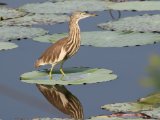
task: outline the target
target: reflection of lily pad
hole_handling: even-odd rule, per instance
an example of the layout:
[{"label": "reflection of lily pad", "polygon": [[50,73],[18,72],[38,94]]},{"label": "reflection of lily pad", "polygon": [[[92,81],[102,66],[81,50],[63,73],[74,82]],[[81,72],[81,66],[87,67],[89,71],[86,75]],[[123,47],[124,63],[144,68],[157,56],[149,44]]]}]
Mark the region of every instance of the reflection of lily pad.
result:
[{"label": "reflection of lily pad", "polygon": [[23,17],[12,19],[7,20],[3,21],[0,22],[0,25],[25,25],[40,24],[52,24],[59,23],[63,22],[68,21],[69,17],[67,15],[63,15],[47,14],[35,14],[31,15],[27,15]]},{"label": "reflection of lily pad", "polygon": [[18,47],[16,44],[8,42],[0,42],[0,50],[5,50],[12,49]]},{"label": "reflection of lily pad", "polygon": [[121,3],[115,2],[111,2],[107,4],[107,5],[109,9],[118,10],[134,10],[141,11],[156,10],[160,10],[160,9],[159,5],[160,7],[160,2],[158,1],[131,1],[127,2],[119,2]]},{"label": "reflection of lily pad", "polygon": [[14,18],[22,16],[26,15],[25,14],[24,12],[21,12],[14,9],[9,8],[2,6],[0,6],[0,15],[1,19],[6,20],[4,19]]},{"label": "reflection of lily pad", "polygon": [[21,7],[19,8],[21,9],[28,12],[33,13],[71,13],[75,11],[100,11],[105,10],[107,9],[106,5],[107,5],[105,1],[93,0],[89,1],[91,0],[75,0],[71,1],[57,2],[54,3],[50,2],[38,3],[28,4]]},{"label": "reflection of lily pad", "polygon": [[42,84],[49,85],[53,85],[57,84],[64,85],[76,84],[74,85],[89,83],[87,84],[102,82],[113,80],[117,78],[118,77],[114,74],[112,74],[112,71],[105,69],[99,69],[97,68],[93,69],[81,67],[79,68],[72,68],[64,69],[64,70],[66,74],[62,79],[62,75],[59,71],[55,70],[53,76],[53,80],[49,80],[49,77],[47,72],[33,71],[34,72],[25,73],[21,75],[21,79],[23,82],[30,83]]},{"label": "reflection of lily pad", "polygon": [[20,27],[14,26],[8,27],[10,26],[3,26],[1,27],[0,28],[0,37],[1,41],[6,41],[15,39],[26,38],[32,38],[38,36],[43,35],[47,33],[48,32],[40,28],[23,27],[22,26]]},{"label": "reflection of lily pad", "polygon": [[151,111],[145,111],[141,112],[152,117],[155,118],[159,119],[160,117],[160,108],[155,108]]},{"label": "reflection of lily pad", "polygon": [[[160,42],[160,36],[159,34],[147,33],[127,33],[112,31],[94,31],[92,32],[82,32],[81,34],[82,38],[81,43],[83,45],[91,45],[97,47],[117,47],[130,46],[141,45],[152,44],[156,42]],[[34,40],[42,42],[53,42],[53,43],[59,39],[64,37],[67,36],[67,33],[62,33],[64,34],[58,34],[48,35],[37,37],[32,40]]]},{"label": "reflection of lily pad", "polygon": [[104,109],[115,112],[136,112],[145,110],[149,110],[153,109],[152,105],[145,104],[136,102],[135,103],[131,102],[129,103],[120,103],[110,104],[102,106],[102,109]]},{"label": "reflection of lily pad", "polygon": [[126,31],[134,31],[147,32],[151,32],[156,31],[160,32],[160,15],[142,15],[144,16],[140,16],[128,17],[120,19],[117,21],[113,21],[105,23],[102,23],[98,25],[100,27],[107,30],[111,30]]}]

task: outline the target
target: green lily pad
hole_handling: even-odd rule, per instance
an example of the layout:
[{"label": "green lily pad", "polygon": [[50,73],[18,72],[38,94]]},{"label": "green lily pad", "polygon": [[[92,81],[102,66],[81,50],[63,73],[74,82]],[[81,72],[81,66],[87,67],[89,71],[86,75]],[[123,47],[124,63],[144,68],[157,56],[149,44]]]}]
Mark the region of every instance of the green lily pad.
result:
[{"label": "green lily pad", "polygon": [[144,16],[140,16],[128,17],[120,19],[117,21],[111,21],[106,23],[102,23],[97,26],[101,27],[103,29],[107,30],[111,30],[126,31],[130,31],[128,32],[132,31],[145,32],[153,32],[155,31],[160,32],[160,15],[142,15]]},{"label": "green lily pad", "polygon": [[103,69],[94,68],[94,69],[82,67],[78,67],[80,68],[72,68],[64,69],[64,71],[66,74],[63,78],[62,75],[59,71],[55,70],[53,76],[53,80],[50,80],[48,74],[49,73],[45,71],[41,72],[39,71],[34,71],[22,74],[21,76],[21,80],[22,82],[31,83],[41,84],[50,85],[60,84],[61,85],[71,85],[88,84],[101,82],[110,81],[116,79],[117,77],[114,73],[113,75],[111,70]]},{"label": "green lily pad", "polygon": [[145,111],[141,112],[143,113],[152,117],[152,118],[156,118],[159,119],[160,117],[160,106],[159,108],[155,108],[151,111]]},{"label": "green lily pad", "polygon": [[23,27],[21,26],[17,27],[19,26],[3,26],[1,27],[0,28],[0,37],[1,41],[5,41],[17,39],[26,38],[31,38],[46,34],[48,32],[40,28]]},{"label": "green lily pad", "polygon": [[67,15],[63,15],[49,14],[33,14],[31,15],[27,15],[23,17],[12,19],[7,20],[3,21],[0,21],[0,25],[9,25],[7,26],[12,25],[17,25],[15,26],[19,25],[28,26],[34,24],[52,24],[61,23],[69,20],[69,17]]},{"label": "green lily pad", "polygon": [[6,6],[0,6],[0,16],[1,20],[0,21],[3,20],[13,18],[24,16],[26,13],[19,11],[15,10],[15,9],[4,7]]},{"label": "green lily pad", "polygon": [[[154,44],[156,42],[160,42],[160,34],[146,33],[139,33],[133,32],[127,33],[112,31],[93,31],[91,32],[82,32],[81,35],[82,40],[81,41],[82,43],[80,44],[85,45],[89,45],[97,47],[117,47],[130,46],[143,45],[150,44]],[[47,35],[34,38],[33,40],[43,42],[49,42],[53,43],[62,38],[68,35],[66,34],[68,33],[61,33],[63,34],[59,34]]]},{"label": "green lily pad", "polygon": [[120,3],[116,2],[111,2],[107,4],[107,5],[109,9],[118,10],[130,10],[143,11],[147,11],[154,10],[152,11],[156,10],[160,10],[160,9],[159,5],[160,7],[160,2],[158,1],[129,1],[127,2],[118,2]]},{"label": "green lily pad", "polygon": [[34,13],[71,13],[75,11],[102,11],[107,9],[107,3],[105,1],[93,0],[92,1],[88,0],[73,0],[71,1],[57,2],[53,3],[53,2],[35,3],[31,4],[27,4],[19,8],[21,10],[23,10],[27,12]]},{"label": "green lily pad", "polygon": [[[115,117],[101,116],[95,116],[97,117],[93,117],[90,119],[86,119],[89,120],[145,120],[142,118],[125,118]],[[151,120],[150,118],[149,120]],[[148,119],[147,118],[147,120],[148,120]]]},{"label": "green lily pad", "polygon": [[153,106],[148,104],[146,104],[135,102],[130,102],[126,103],[118,103],[105,105],[100,108],[115,112],[136,112],[146,110],[152,110],[153,108]]},{"label": "green lily pad", "polygon": [[12,49],[17,47],[19,46],[13,43],[7,42],[0,42],[0,50],[5,50]]},{"label": "green lily pad", "polygon": [[140,99],[139,102],[147,104],[153,105],[157,106],[156,105],[160,104],[160,92],[152,94],[151,94],[145,97]]}]

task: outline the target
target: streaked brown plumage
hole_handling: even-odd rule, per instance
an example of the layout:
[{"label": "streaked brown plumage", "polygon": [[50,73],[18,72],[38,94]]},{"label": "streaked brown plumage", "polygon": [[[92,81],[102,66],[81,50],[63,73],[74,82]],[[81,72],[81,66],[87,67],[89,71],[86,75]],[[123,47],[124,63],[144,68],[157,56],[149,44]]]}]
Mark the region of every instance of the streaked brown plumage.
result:
[{"label": "streaked brown plumage", "polygon": [[51,79],[52,77],[52,72],[53,68],[56,64],[61,63],[61,67],[60,70],[63,75],[64,75],[63,69],[62,69],[64,61],[73,56],[78,50],[80,46],[80,29],[78,24],[79,20],[87,17],[94,16],[96,15],[94,14],[90,14],[83,12],[74,12],[70,18],[69,27],[69,32],[68,37],[63,38],[58,41],[52,45],[47,49],[44,52],[38,60],[36,61],[35,66],[36,67],[38,67],[42,65],[51,64],[52,66],[49,74],[50,76]]},{"label": "streaked brown plumage", "polygon": [[50,103],[62,112],[70,116],[76,120],[83,120],[84,117],[83,112],[83,108],[80,102],[76,97],[77,96],[75,96],[62,85],[53,85],[55,86],[49,85],[42,85],[38,84],[36,85],[40,91]]}]

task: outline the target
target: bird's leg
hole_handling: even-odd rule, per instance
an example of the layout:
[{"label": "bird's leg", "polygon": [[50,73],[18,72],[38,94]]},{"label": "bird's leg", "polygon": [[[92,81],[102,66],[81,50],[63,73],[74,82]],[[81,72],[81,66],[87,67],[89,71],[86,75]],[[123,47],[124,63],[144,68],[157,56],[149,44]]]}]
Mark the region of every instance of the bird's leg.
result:
[{"label": "bird's leg", "polygon": [[50,80],[52,80],[52,75],[53,67],[55,66],[52,65],[50,70],[49,75]]},{"label": "bird's leg", "polygon": [[60,72],[61,72],[64,77],[65,75],[65,74],[63,70],[63,63],[65,62],[62,62],[60,68]]}]

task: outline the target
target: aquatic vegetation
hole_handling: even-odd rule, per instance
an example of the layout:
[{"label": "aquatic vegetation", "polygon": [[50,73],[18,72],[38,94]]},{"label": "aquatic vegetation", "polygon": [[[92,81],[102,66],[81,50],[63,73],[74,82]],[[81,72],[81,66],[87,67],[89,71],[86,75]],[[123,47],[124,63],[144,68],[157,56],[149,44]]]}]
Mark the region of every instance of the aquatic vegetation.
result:
[{"label": "aquatic vegetation", "polygon": [[142,32],[159,32],[160,30],[160,23],[159,18],[160,20],[160,15],[148,15],[144,14],[146,15],[138,16],[128,17],[122,18],[116,21],[112,21],[105,23],[98,24],[99,27],[106,30],[113,30],[127,32],[125,31],[133,32],[131,31]]},{"label": "aquatic vegetation", "polygon": [[[160,42],[160,34],[146,33],[131,32],[127,32],[109,31],[92,31],[90,32],[81,32],[81,45],[88,45],[96,47],[122,47],[131,46],[153,44],[157,42]],[[53,43],[57,41],[57,40],[66,36],[67,36],[67,33],[62,33],[60,34],[46,35],[33,38],[33,40],[41,42],[49,42]]]},{"label": "aquatic vegetation", "polygon": [[[114,117],[104,116],[106,115],[102,116],[99,116],[93,117],[90,119],[86,119],[89,120],[145,120],[142,118],[126,118]],[[154,120],[152,119],[146,119],[149,120]]]},{"label": "aquatic vegetation", "polygon": [[18,11],[14,9],[5,7],[6,6],[0,6],[0,14],[1,20],[0,21],[3,20],[14,18],[20,17],[25,15],[27,13],[20,11]]},{"label": "aquatic vegetation", "polygon": [[118,103],[105,105],[100,108],[104,109],[114,112],[138,112],[144,110],[152,110],[153,109],[152,105],[140,103],[138,102],[129,102],[125,103]]},{"label": "aquatic vegetation", "polygon": [[18,45],[15,45],[17,44],[6,42],[8,41],[20,39],[27,38],[32,38],[37,36],[46,34],[48,32],[40,28],[36,28],[24,27],[20,26],[22,27],[18,26],[20,27],[16,26],[3,26],[1,27],[0,28],[0,50],[4,50],[11,49],[18,47]]},{"label": "aquatic vegetation", "polygon": [[21,10],[32,13],[46,13],[44,14],[49,13],[71,13],[75,11],[100,11],[107,10],[107,6],[106,1],[92,0],[93,1],[87,0],[74,0],[72,1],[56,2],[55,3],[51,2],[37,3],[27,4],[19,8]]},{"label": "aquatic vegetation", "polygon": [[1,38],[0,40],[3,41],[13,40],[27,38],[31,38],[46,34],[47,32],[48,31],[41,29],[43,28],[33,28],[29,27],[15,26],[3,26],[1,27],[0,28],[0,38]]},{"label": "aquatic vegetation", "polygon": [[79,67],[75,68],[66,68],[64,69],[66,74],[63,78],[62,75],[59,70],[54,70],[53,79],[54,80],[50,80],[48,75],[48,71],[34,71],[22,74],[20,77],[22,82],[29,83],[49,85],[57,85],[55,84],[64,85],[71,85],[88,84],[97,83],[102,82],[109,81],[113,80],[117,78],[117,75],[113,74],[111,70],[104,69],[100,68],[90,68],[82,67]]},{"label": "aquatic vegetation", "polygon": [[144,115],[149,117],[152,118],[160,118],[160,93],[158,92],[156,93],[154,93],[142,98],[135,102],[118,103],[112,104],[108,104],[101,107],[103,109],[104,109],[114,112],[119,113],[117,112],[124,113],[128,113],[128,112],[144,114]]},{"label": "aquatic vegetation", "polygon": [[12,26],[27,26],[35,24],[52,24],[61,23],[69,20],[69,17],[67,15],[63,15],[49,14],[28,14],[30,15],[26,15],[26,16],[13,19],[6,20],[2,21],[0,21],[0,25],[5,26],[3,25]]},{"label": "aquatic vegetation", "polygon": [[160,10],[160,3],[158,0],[156,1],[135,1],[121,2],[113,2],[107,3],[107,5],[108,9],[119,10],[130,10],[143,11]]},{"label": "aquatic vegetation", "polygon": [[1,50],[5,50],[12,49],[18,47],[16,44],[8,42],[0,42],[0,52]]},{"label": "aquatic vegetation", "polygon": [[142,113],[143,113],[152,117],[152,118],[159,119],[160,117],[160,106],[159,108],[155,108],[151,111],[142,111]]}]

